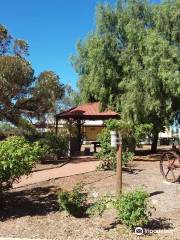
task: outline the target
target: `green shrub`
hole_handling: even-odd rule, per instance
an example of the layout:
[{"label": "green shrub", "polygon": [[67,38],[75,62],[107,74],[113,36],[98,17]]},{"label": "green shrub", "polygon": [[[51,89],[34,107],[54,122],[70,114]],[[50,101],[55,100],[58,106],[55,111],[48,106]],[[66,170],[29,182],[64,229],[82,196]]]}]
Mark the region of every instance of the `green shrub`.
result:
[{"label": "green shrub", "polygon": [[98,215],[102,216],[103,212],[107,209],[113,208],[114,202],[115,202],[115,198],[110,195],[105,195],[101,196],[88,208],[87,213],[91,215]]},{"label": "green shrub", "polygon": [[[98,167],[98,169],[109,170],[115,170],[116,168],[116,157],[117,153],[116,149],[112,148],[111,145],[111,140],[110,131],[107,129],[103,129],[101,133],[98,135],[98,139],[96,140],[100,141],[101,145],[101,149],[100,150],[96,155],[96,157],[100,159],[102,161]],[[132,159],[134,155],[132,152],[127,152],[129,151],[124,150],[122,154],[122,161],[123,165],[128,165],[128,164]]]},{"label": "green shrub", "polygon": [[11,187],[14,181],[17,181],[23,174],[27,175],[31,172],[32,168],[35,164],[40,158],[43,152],[43,148],[41,148],[38,142],[36,142],[31,144],[22,137],[10,137],[5,140],[0,142],[0,189],[1,193],[2,191]]},{"label": "green shrub", "polygon": [[136,141],[135,137],[131,135],[132,136],[127,136],[123,137],[122,144],[123,152],[130,152],[134,153],[136,146]]},{"label": "green shrub", "polygon": [[120,195],[115,204],[115,208],[117,209],[118,216],[122,223],[126,225],[131,229],[135,227],[141,227],[147,224],[150,213],[149,208],[150,210],[149,203],[149,198],[148,200],[149,195],[148,193],[142,190],[136,190]]},{"label": "green shrub", "polygon": [[115,170],[116,166],[116,149],[112,148],[111,147],[111,140],[110,131],[107,129],[103,129],[101,133],[98,136],[97,140],[100,141],[101,147],[100,151],[96,154],[96,157],[102,161],[99,166],[98,169],[109,170]]},{"label": "green shrub", "polygon": [[146,138],[146,137],[151,135],[152,131],[152,124],[134,124],[134,123],[123,120],[124,119],[118,120],[111,119],[106,121],[106,125],[108,130],[114,130],[120,132],[121,135],[123,140],[123,151],[127,151],[134,152],[135,150],[136,145],[138,144]]},{"label": "green shrub", "polygon": [[56,135],[57,134],[50,132],[48,132],[44,134],[43,138],[40,139],[40,142],[43,147],[47,149],[47,154],[59,156],[66,156],[68,151],[68,144],[66,135],[60,135],[62,136]]},{"label": "green shrub", "polygon": [[134,154],[135,153],[126,151],[122,153],[122,161],[124,166],[127,166],[132,160],[134,156]]},{"label": "green shrub", "polygon": [[84,188],[84,184],[80,182],[81,183],[76,184],[73,189],[69,191],[63,190],[61,190],[58,194],[58,198],[59,210],[61,211],[65,210],[66,211],[72,215],[77,217],[81,216],[85,213],[86,207],[87,197],[87,193]]}]

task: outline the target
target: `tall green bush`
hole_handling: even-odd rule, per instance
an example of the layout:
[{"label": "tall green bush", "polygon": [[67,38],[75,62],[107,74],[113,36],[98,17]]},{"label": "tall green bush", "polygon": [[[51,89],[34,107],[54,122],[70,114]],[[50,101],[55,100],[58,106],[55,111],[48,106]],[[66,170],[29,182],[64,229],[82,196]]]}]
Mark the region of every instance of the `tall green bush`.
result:
[{"label": "tall green bush", "polygon": [[110,131],[106,128],[102,130],[102,131],[98,136],[97,140],[100,142],[101,146],[101,147],[100,151],[96,154],[97,158],[101,160],[102,161],[99,166],[98,168],[100,169],[109,170],[114,170],[116,167],[116,149],[112,148],[111,145],[111,140]]},{"label": "tall green bush", "polygon": [[15,136],[17,137],[10,137],[3,141],[0,141],[0,190],[1,194],[5,189],[8,189],[12,187],[13,182],[17,181],[23,174],[27,175],[31,172],[32,168],[35,164],[41,157],[44,151],[44,149],[42,148],[38,142],[30,143],[24,138],[23,137],[19,137]]},{"label": "tall green bush", "polygon": [[[116,168],[116,159],[117,151],[116,149],[111,147],[111,141],[110,130],[106,128],[102,130],[102,131],[98,136],[97,140],[100,141],[101,147],[100,151],[96,154],[97,158],[98,158],[102,161],[99,166],[98,168],[100,169],[107,170],[115,170]],[[123,147],[122,160],[123,165],[127,165],[132,159],[134,155],[133,153],[126,150],[126,147]]]},{"label": "tall green bush", "polygon": [[121,194],[115,203],[115,207],[117,210],[118,216],[122,223],[126,225],[130,228],[132,229],[135,227],[141,227],[147,224],[149,219],[150,211],[149,198],[149,194],[145,191],[137,189],[133,191],[126,193]]},{"label": "tall green bush", "polygon": [[67,136],[65,135],[55,135],[57,134],[50,132],[48,132],[44,134],[44,135],[40,140],[41,145],[47,150],[47,154],[54,155],[59,157],[60,156],[66,156],[68,152],[68,145]]},{"label": "tall green bush", "polygon": [[136,145],[145,140],[148,135],[150,137],[152,129],[152,124],[136,124],[122,120],[110,119],[111,120],[107,120],[106,123],[107,129],[111,131],[112,130],[117,131],[121,134],[122,138],[122,142],[123,150],[126,151],[134,152]]}]

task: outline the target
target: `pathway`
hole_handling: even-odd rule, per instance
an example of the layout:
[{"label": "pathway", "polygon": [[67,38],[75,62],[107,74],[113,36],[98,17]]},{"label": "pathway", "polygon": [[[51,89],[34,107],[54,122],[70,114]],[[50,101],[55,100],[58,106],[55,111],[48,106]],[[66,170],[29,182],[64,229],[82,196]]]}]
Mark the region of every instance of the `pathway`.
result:
[{"label": "pathway", "polygon": [[79,174],[95,171],[98,165],[99,165],[99,161],[95,161],[94,159],[87,161],[82,159],[82,161],[78,161],[76,160],[68,163],[62,166],[56,168],[43,170],[35,172],[34,172],[29,176],[23,176],[18,183],[16,183],[12,186],[15,188],[22,187],[28,185],[34,184],[45,181],[69,176]]}]

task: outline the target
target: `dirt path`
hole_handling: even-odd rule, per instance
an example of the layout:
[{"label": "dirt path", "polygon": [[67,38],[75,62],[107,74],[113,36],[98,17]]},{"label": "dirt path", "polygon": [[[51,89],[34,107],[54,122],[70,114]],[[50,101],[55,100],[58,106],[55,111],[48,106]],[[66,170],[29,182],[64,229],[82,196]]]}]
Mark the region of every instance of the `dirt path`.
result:
[{"label": "dirt path", "polygon": [[98,165],[99,165],[99,161],[95,161],[91,160],[86,162],[85,161],[79,162],[73,161],[63,165],[62,166],[50,169],[40,170],[42,171],[37,171],[33,172],[30,176],[26,177],[27,176],[22,177],[19,183],[16,183],[12,186],[15,188],[23,187],[23,186],[40,183],[41,182],[50,180],[69,176],[73,175],[86,173],[88,172],[95,171]]}]

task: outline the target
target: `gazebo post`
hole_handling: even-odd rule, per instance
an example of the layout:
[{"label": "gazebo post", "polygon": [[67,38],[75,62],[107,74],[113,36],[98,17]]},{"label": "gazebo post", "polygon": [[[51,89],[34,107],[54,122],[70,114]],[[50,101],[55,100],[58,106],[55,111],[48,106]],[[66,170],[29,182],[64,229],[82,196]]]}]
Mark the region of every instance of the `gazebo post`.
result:
[{"label": "gazebo post", "polygon": [[55,132],[57,135],[58,133],[58,117],[56,117]]},{"label": "gazebo post", "polygon": [[72,153],[71,148],[71,135],[72,123],[70,118],[68,122],[69,122],[69,135],[68,142],[69,146],[68,153],[68,157],[71,157],[71,151]]},{"label": "gazebo post", "polygon": [[78,137],[78,149],[79,153],[81,149],[81,140],[82,136],[81,131],[81,120],[79,119],[78,118],[77,123]]}]

